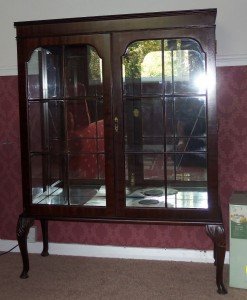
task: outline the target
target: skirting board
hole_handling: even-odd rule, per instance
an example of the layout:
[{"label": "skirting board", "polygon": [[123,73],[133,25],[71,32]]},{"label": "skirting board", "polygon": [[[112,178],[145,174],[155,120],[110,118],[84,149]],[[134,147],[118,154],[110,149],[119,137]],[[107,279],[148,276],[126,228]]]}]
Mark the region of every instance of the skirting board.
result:
[{"label": "skirting board", "polygon": [[[196,262],[205,263],[213,263],[213,251],[205,251],[189,249],[177,249],[155,248],[130,247],[108,246],[86,245],[76,244],[49,243],[49,253],[52,255],[84,256],[87,257],[111,258],[130,259],[157,260],[170,261]],[[17,245],[17,241],[9,240],[0,240],[0,251],[7,251],[16,245]],[[28,243],[28,249],[29,253],[33,253],[37,254],[41,253],[43,244],[40,242],[36,242],[34,243]],[[229,265],[229,253],[227,250],[225,259],[225,263]],[[19,252],[19,246],[12,251],[15,252]]]}]

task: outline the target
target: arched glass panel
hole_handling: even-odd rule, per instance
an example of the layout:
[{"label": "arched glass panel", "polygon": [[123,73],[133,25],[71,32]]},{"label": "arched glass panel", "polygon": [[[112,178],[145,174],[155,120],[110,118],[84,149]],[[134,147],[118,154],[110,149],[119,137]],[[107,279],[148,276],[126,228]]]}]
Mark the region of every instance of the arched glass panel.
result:
[{"label": "arched glass panel", "polygon": [[29,115],[29,138],[32,184],[33,195],[32,202],[38,204],[71,205],[106,206],[105,166],[104,128],[103,107],[104,103],[103,94],[103,79],[102,60],[93,46],[85,44],[86,45],[70,45],[46,47],[41,47],[34,50],[27,64],[27,75]]},{"label": "arched glass panel", "polygon": [[207,191],[207,141],[206,118],[207,103],[206,84],[206,71],[205,55],[199,43],[192,39],[162,39],[137,41],[130,44],[127,48],[122,58],[123,94],[124,116],[125,154],[126,206],[138,207],[177,208],[208,208]]}]

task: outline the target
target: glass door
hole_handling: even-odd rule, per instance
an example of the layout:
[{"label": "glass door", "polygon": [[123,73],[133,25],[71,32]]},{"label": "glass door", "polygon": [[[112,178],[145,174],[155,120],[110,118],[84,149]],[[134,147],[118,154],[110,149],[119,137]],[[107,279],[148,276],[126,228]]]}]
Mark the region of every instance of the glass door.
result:
[{"label": "glass door", "polygon": [[126,206],[147,207],[204,208],[208,207],[207,199],[206,124],[205,114],[206,110],[206,91],[200,82],[205,75],[205,55],[196,41],[188,39],[162,39],[158,40],[147,40],[130,43],[122,59],[125,150],[126,205]]},{"label": "glass door", "polygon": [[55,206],[72,207],[88,210],[96,209],[104,211],[103,215],[113,209],[108,196],[112,193],[114,186],[109,186],[112,176],[112,169],[107,148],[111,147],[112,140],[105,133],[105,126],[111,124],[110,106],[111,101],[110,88],[109,49],[98,48],[105,36],[91,38],[89,43],[83,42],[83,40],[67,44],[49,45],[36,48],[32,53],[27,65],[27,91],[28,113],[30,170],[32,197],[31,203],[36,206],[51,205]]},{"label": "glass door", "polygon": [[182,36],[178,38],[173,38],[166,34],[154,33],[154,38],[142,38],[142,34],[134,34],[119,38],[123,43],[116,51],[121,58],[121,77],[121,105],[123,113],[122,118],[122,137],[121,149],[123,154],[122,170],[124,186],[119,185],[118,188],[122,196],[119,207],[119,214],[135,215],[142,217],[156,215],[167,216],[169,210],[173,213],[169,215],[176,217],[176,212],[184,211],[188,218],[192,211],[196,217],[196,210],[206,214],[209,207],[208,168],[208,139],[207,118],[208,114],[207,69],[206,53],[199,42],[195,39]]}]

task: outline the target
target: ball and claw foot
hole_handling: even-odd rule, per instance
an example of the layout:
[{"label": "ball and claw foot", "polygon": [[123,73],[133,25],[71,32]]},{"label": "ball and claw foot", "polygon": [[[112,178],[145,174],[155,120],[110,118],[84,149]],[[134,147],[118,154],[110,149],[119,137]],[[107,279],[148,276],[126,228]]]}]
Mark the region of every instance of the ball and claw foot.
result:
[{"label": "ball and claw foot", "polygon": [[227,294],[227,290],[224,285],[223,283],[222,283],[218,285],[218,289],[217,292],[218,294],[223,295]]},{"label": "ball and claw foot", "polygon": [[41,254],[41,256],[45,257],[49,256],[49,252],[47,250],[43,250]]},{"label": "ball and claw foot", "polygon": [[218,294],[223,294],[221,295],[226,294],[228,293],[226,288],[225,288],[224,284],[220,284],[219,286],[218,284],[218,291],[217,289]]},{"label": "ball and claw foot", "polygon": [[27,271],[22,271],[22,272],[20,276],[21,279],[27,279],[29,276]]}]

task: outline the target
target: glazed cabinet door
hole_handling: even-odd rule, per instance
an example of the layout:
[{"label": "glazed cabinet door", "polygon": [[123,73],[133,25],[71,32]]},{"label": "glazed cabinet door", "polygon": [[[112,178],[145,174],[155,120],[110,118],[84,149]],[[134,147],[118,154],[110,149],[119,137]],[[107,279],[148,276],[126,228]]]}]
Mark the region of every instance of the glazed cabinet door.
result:
[{"label": "glazed cabinet door", "polygon": [[119,198],[117,213],[120,217],[161,220],[198,222],[218,219],[217,176],[217,154],[215,104],[215,51],[214,29],[210,28],[203,29],[185,29],[165,31],[159,30],[140,32],[123,33],[114,35],[114,64],[115,92],[113,98],[115,120],[118,122],[118,128],[115,132],[117,191]]},{"label": "glazed cabinet door", "polygon": [[24,176],[29,184],[30,189],[25,196],[25,205],[32,213],[45,215],[89,217],[96,216],[111,216],[114,210],[113,194],[114,192],[112,146],[111,82],[110,49],[110,37],[106,34],[56,38],[29,39],[22,41],[20,47],[26,49],[22,55],[20,66],[21,72],[25,68],[25,79],[21,83],[23,90],[21,101],[22,112],[21,117],[23,122],[22,135],[24,161]]}]

